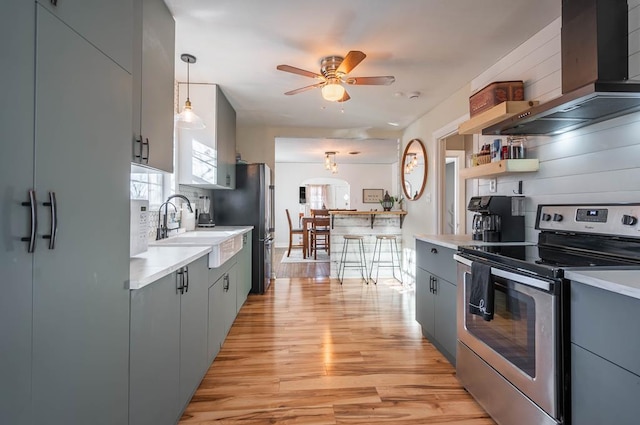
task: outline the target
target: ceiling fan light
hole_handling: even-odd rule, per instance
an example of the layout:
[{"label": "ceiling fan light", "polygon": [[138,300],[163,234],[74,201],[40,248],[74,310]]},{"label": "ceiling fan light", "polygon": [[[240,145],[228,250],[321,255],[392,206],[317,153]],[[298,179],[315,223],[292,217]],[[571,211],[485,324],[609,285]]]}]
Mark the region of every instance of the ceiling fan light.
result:
[{"label": "ceiling fan light", "polygon": [[340,83],[329,83],[322,87],[322,95],[325,100],[336,102],[342,99],[345,93],[345,89]]}]

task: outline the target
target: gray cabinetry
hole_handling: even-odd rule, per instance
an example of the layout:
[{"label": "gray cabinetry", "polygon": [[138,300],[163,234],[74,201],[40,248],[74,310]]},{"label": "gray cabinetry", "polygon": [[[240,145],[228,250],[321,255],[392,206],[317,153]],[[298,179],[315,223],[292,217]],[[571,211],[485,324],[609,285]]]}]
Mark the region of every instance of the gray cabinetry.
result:
[{"label": "gray cabinetry", "polygon": [[130,416],[129,421],[130,425],[145,424],[154,425],[173,424],[177,422],[179,410],[180,365],[180,304],[177,273],[173,273],[145,287],[131,292],[131,307],[130,404]]},{"label": "gray cabinetry", "polygon": [[141,424],[175,424],[201,380],[209,364],[206,354],[207,318],[208,258],[204,256],[175,272],[143,288],[131,292],[130,421],[130,425]]},{"label": "gray cabinetry", "polygon": [[596,424],[629,425],[636,424],[640,415],[640,406],[637,402],[640,398],[640,334],[636,325],[640,320],[640,300],[576,282],[571,282],[571,335],[572,423],[586,425]]},{"label": "gray cabinetry", "polygon": [[246,300],[251,288],[252,284],[251,280],[252,276],[252,265],[251,261],[252,257],[252,232],[243,234],[243,247],[238,255],[237,270],[237,307],[236,311],[238,312]]},{"label": "gray cabinetry", "polygon": [[[179,173],[178,180],[180,184],[216,189],[235,189],[236,122],[236,113],[218,85],[212,84],[191,84],[189,88],[189,94],[194,110],[202,119],[206,126],[204,129],[180,129],[178,133],[179,153]],[[179,104],[183,105],[186,99],[186,84],[180,86]]]},{"label": "gray cabinetry", "polygon": [[428,338],[443,354],[451,363],[455,365],[456,343],[456,264],[453,258],[455,251],[435,244],[417,240],[416,245],[417,268],[416,273],[416,320],[421,324],[424,336]]},{"label": "gray cabinetry", "polygon": [[208,283],[208,260],[206,256],[191,264],[188,269],[187,280],[189,284],[180,298],[180,403],[181,411],[185,408],[199,384],[210,363],[207,359],[207,315],[208,303],[207,299]]},{"label": "gray cabinetry", "polygon": [[[133,8],[132,0],[58,0],[54,3],[50,0],[37,0],[41,5],[70,27],[98,49],[117,63],[130,73],[132,69],[131,43],[132,37],[132,12]],[[82,93],[71,90],[76,93],[78,99],[84,97]]]},{"label": "gray cabinetry", "polygon": [[[4,81],[10,81],[1,119],[7,142],[7,154],[0,159],[3,221],[0,236],[4,242],[0,262],[3,272],[0,312],[2,348],[0,367],[0,423],[14,424],[35,423],[59,424],[80,423],[110,424],[127,422],[129,292],[125,288],[128,277],[128,227],[120,225],[128,220],[129,139],[131,124],[131,74],[87,40],[91,36],[79,34],[61,21],[60,8],[53,11],[43,5],[11,0],[1,17],[3,35],[2,54],[13,59],[3,64],[0,71]],[[28,243],[20,240],[30,235],[31,209],[21,204],[28,200],[28,190],[34,190],[36,202],[33,217],[38,223],[33,253],[27,253]],[[114,24],[126,32],[130,13],[112,14]],[[89,25],[96,25],[104,18],[86,14],[84,18]],[[87,213],[87,204],[102,214],[98,226],[93,214]],[[55,239],[44,239],[54,228]],[[53,205],[42,204],[49,201],[55,197]]]},{"label": "gray cabinetry", "polygon": [[236,276],[237,262],[238,256],[242,253],[238,253],[220,268],[210,270],[210,282],[212,282],[209,288],[208,297],[209,312],[208,317],[208,335],[207,340],[208,347],[207,354],[210,361],[212,361],[219,351],[236,316],[236,307],[237,303],[236,298],[237,287]]},{"label": "gray cabinetry", "polygon": [[168,172],[173,172],[174,77],[175,59],[175,25],[174,20],[163,0],[134,0],[133,75],[133,139],[132,162]]}]

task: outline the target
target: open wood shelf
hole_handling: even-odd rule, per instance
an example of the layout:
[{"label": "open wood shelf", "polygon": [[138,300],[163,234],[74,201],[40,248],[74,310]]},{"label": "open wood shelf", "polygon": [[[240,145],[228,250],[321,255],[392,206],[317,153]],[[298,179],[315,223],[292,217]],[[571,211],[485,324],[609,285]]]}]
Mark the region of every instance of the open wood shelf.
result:
[{"label": "open wood shelf", "polygon": [[539,101],[505,101],[483,112],[460,124],[458,128],[458,134],[481,134],[483,129],[488,127],[510,117],[526,110],[533,106],[537,105]]},{"label": "open wood shelf", "polygon": [[509,159],[476,166],[474,167],[461,169],[459,174],[462,179],[481,178],[487,178],[510,173],[527,172],[533,172],[539,169],[539,159]]}]

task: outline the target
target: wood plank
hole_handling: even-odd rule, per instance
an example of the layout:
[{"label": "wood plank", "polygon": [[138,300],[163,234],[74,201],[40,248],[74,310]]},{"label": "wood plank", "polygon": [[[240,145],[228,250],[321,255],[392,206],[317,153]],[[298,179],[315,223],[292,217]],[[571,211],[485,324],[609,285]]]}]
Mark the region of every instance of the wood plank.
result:
[{"label": "wood plank", "polygon": [[[493,421],[460,385],[451,364],[422,336],[419,324],[414,319],[415,298],[412,288],[403,287],[394,279],[380,279],[378,285],[365,285],[357,279],[346,279],[343,285],[331,278],[303,277],[276,278],[265,295],[250,295],[240,312],[218,356],[211,366],[180,420],[180,424],[336,424],[352,423],[427,424],[495,425]],[[281,258],[283,250],[276,250],[276,259]]]},{"label": "wood plank", "polygon": [[539,103],[536,101],[505,101],[483,112],[460,124],[458,128],[458,134],[481,134],[483,129],[499,122],[516,114],[524,111]]},{"label": "wood plank", "polygon": [[531,172],[539,170],[539,159],[510,159],[508,160],[502,160],[498,162],[494,162],[473,167],[461,169],[459,173],[460,177],[464,179],[477,178],[484,178],[511,173],[524,172]]}]

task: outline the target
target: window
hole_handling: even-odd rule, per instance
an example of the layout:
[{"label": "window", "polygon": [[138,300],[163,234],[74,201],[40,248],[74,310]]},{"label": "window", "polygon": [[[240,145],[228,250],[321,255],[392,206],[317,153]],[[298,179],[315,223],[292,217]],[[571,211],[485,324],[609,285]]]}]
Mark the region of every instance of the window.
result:
[{"label": "window", "polygon": [[162,203],[164,199],[163,193],[164,181],[163,174],[159,173],[137,173],[132,171],[130,181],[130,199],[142,199],[149,200],[150,208],[158,208]]},{"label": "window", "polygon": [[327,201],[327,185],[307,185],[307,200],[311,209],[325,209]]}]

